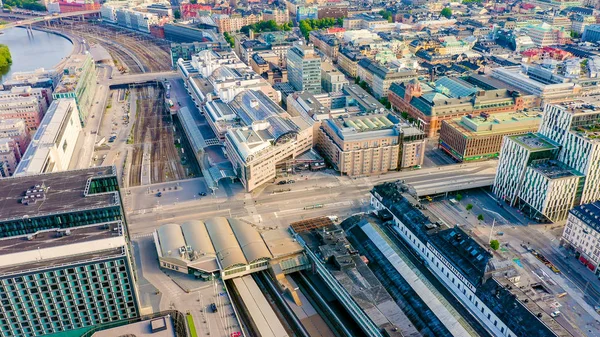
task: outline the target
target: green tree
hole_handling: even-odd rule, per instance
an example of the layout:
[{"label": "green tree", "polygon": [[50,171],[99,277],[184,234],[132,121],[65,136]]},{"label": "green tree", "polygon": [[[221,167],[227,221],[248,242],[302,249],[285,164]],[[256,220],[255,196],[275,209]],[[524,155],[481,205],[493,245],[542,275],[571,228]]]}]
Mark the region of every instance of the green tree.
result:
[{"label": "green tree", "polygon": [[466,205],[466,210],[469,211],[473,209],[473,205],[469,203],[469,204]]},{"label": "green tree", "polygon": [[173,14],[175,19],[179,19],[181,18],[181,14],[180,10],[175,10]]},{"label": "green tree", "polygon": [[192,4],[196,4],[199,2],[196,0],[190,0],[190,3]]},{"label": "green tree", "polygon": [[225,39],[230,45],[233,49],[235,46],[235,41],[234,37],[229,34],[228,32],[224,32],[223,34]]},{"label": "green tree", "polygon": [[7,45],[1,44],[0,45],[0,68],[5,68],[12,64],[12,57],[9,49]]},{"label": "green tree", "polygon": [[477,217],[477,218],[479,221],[483,221],[484,219],[484,218],[483,214],[479,214]]},{"label": "green tree", "polygon": [[378,101],[383,105],[388,109],[391,109],[391,104],[388,99],[387,97],[383,97]]},{"label": "green tree", "polygon": [[440,15],[445,17],[449,19],[452,15],[452,11],[449,7],[444,7],[440,13]]},{"label": "green tree", "polygon": [[409,118],[409,114],[405,111],[401,112],[401,115],[403,119],[407,119]]},{"label": "green tree", "polygon": [[462,194],[457,194],[456,196],[456,200],[460,202],[463,198]]},{"label": "green tree", "polygon": [[500,242],[497,240],[494,240],[490,241],[490,246],[494,251],[498,250],[500,246]]},{"label": "green tree", "polygon": [[361,80],[360,77],[361,76],[357,76],[354,80],[355,85],[356,84],[359,84]]},{"label": "green tree", "polygon": [[393,14],[390,12],[386,10],[382,10],[378,13],[385,19],[389,21],[387,22],[393,22]]},{"label": "green tree", "polygon": [[570,37],[573,38],[580,38],[581,36],[582,35],[577,32],[572,30],[570,32]]}]

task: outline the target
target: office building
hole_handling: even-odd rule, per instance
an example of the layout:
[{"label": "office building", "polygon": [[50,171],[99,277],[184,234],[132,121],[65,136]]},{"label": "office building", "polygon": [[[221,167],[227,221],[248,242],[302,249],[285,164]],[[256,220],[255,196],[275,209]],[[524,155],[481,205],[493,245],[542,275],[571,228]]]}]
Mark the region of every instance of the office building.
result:
[{"label": "office building", "polygon": [[502,84],[479,75],[471,75],[463,78],[455,78],[443,77],[432,83],[421,82],[414,80],[403,83],[391,83],[388,97],[393,109],[400,112],[405,112],[424,130],[428,137],[438,137],[443,121],[457,118],[468,115],[508,113],[522,110],[530,104],[528,98],[523,96],[518,92],[508,89]]},{"label": "office building", "polygon": [[0,121],[0,138],[10,138],[15,141],[14,146],[15,144],[14,150],[15,156],[20,160],[21,156],[26,150],[31,140],[31,136],[26,124],[24,120],[20,119],[4,119]]},{"label": "office building", "polygon": [[403,121],[393,114],[388,112],[363,115],[359,114],[347,117],[340,116],[323,121],[319,130],[317,142],[317,148],[330,163],[342,174],[355,177],[381,174],[391,171],[423,164],[426,141],[424,133],[420,130]]},{"label": "office building", "polygon": [[14,87],[20,87],[29,86],[33,88],[45,88],[50,90],[51,92],[58,83],[61,74],[56,72],[54,69],[50,70],[45,70],[44,68],[40,68],[33,71],[25,72],[15,72],[10,79],[5,80],[2,84],[3,90],[10,90]]},{"label": "office building", "polygon": [[323,62],[321,66],[321,81],[322,89],[326,92],[336,92],[341,91],[343,86],[348,85],[349,83],[344,74],[337,70],[338,69],[328,62]]},{"label": "office building", "polygon": [[475,116],[469,115],[454,119],[442,121],[440,132],[439,147],[459,162],[484,160],[498,157],[504,136],[523,134],[537,131],[542,118],[541,111],[534,111],[530,112],[520,112],[499,114],[495,114],[491,116],[483,115]]},{"label": "office building", "polygon": [[300,43],[296,43],[287,53],[287,59],[288,79],[290,84],[298,91],[308,91],[314,94],[317,94],[321,92],[321,59],[315,52],[312,46]]},{"label": "office building", "polygon": [[53,93],[53,99],[66,98],[74,98],[77,104],[77,108],[79,112],[80,123],[84,126],[92,107],[97,85],[95,63],[89,53],[84,55],[71,55],[64,68],[62,76],[59,83]]},{"label": "office building", "polygon": [[531,217],[539,221],[558,221],[566,219],[568,211],[575,206],[600,200],[600,141],[595,130],[600,123],[600,110],[588,105],[563,104],[561,105],[547,105],[538,133],[505,138],[501,152],[493,190],[498,197],[513,206],[517,206]]},{"label": "office building", "polygon": [[82,129],[79,119],[79,115],[76,103],[74,99],[58,99],[53,101],[27,149],[23,154],[20,162],[15,171],[15,175],[27,175],[51,172],[66,171],[73,157],[78,138]]},{"label": "office building", "polygon": [[362,58],[358,63],[357,72],[357,76],[360,77],[361,81],[365,81],[370,88],[374,96],[379,99],[383,97],[387,97],[390,87],[394,83],[406,82],[418,78],[418,74],[415,69],[386,66],[381,65],[377,61],[366,58]]},{"label": "office building", "polygon": [[265,183],[273,181],[278,174],[284,173],[304,154],[310,151],[313,146],[313,124],[311,120],[302,116],[292,117],[263,93],[264,92],[248,90],[237,95],[229,105],[244,126],[229,129],[225,135],[225,145],[227,156],[232,163],[236,174],[248,192]]},{"label": "office building", "polygon": [[[493,262],[494,258],[487,248],[480,244],[459,227],[446,228],[441,225],[443,221],[424,207],[419,207],[419,202],[407,193],[402,192],[404,185],[395,183],[384,183],[374,187],[371,193],[371,205],[376,211],[391,213],[394,231],[405,244],[426,263],[427,267],[436,277],[483,326],[494,336],[519,337],[547,337],[570,336],[570,333],[549,315],[518,286],[513,282],[518,281],[518,273],[515,279],[507,270],[500,268],[496,269]],[[387,253],[393,250],[387,240],[382,238],[372,226],[361,226],[356,228],[361,230],[382,259],[382,263],[389,262],[391,257],[399,258],[395,253]],[[465,331],[456,335],[465,335]]]},{"label": "office building", "polygon": [[24,120],[30,133],[37,130],[45,111],[44,107],[45,105],[44,101],[34,96],[24,97],[19,96],[14,98],[8,98],[0,99],[0,119],[20,119]]},{"label": "office building", "polygon": [[583,264],[592,272],[599,276],[600,272],[600,251],[596,248],[600,243],[600,201],[588,204],[583,204],[575,207],[569,211],[566,223],[561,240],[561,244],[569,247],[575,250],[577,259]]},{"label": "office building", "polygon": [[115,167],[98,167],[88,169],[47,174],[15,177],[0,180],[0,207],[3,211],[0,215],[0,295],[4,304],[0,307],[0,335],[29,337],[56,334],[81,334],[93,327],[115,321],[139,317],[139,305],[128,232],[120,197],[118,180]]}]

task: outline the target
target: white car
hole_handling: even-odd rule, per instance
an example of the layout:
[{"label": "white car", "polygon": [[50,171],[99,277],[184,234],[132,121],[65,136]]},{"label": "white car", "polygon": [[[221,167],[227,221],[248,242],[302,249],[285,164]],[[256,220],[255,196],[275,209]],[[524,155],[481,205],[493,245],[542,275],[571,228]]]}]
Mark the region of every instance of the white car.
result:
[{"label": "white car", "polygon": [[555,318],[559,316],[560,315],[560,311],[555,311],[550,314],[551,316],[551,317]]}]

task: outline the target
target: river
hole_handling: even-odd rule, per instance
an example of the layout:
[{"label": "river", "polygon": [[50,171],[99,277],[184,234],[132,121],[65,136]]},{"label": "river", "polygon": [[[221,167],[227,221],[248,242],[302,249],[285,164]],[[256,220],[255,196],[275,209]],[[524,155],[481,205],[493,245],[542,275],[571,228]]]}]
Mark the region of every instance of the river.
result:
[{"label": "river", "polygon": [[71,53],[73,46],[69,40],[61,36],[55,34],[38,31],[33,30],[33,36],[27,34],[26,29],[20,28],[11,28],[0,34],[0,44],[8,45],[12,56],[13,63],[9,68],[0,70],[1,81],[3,81],[9,78],[14,72],[31,71],[40,68],[51,69],[65,57]]}]

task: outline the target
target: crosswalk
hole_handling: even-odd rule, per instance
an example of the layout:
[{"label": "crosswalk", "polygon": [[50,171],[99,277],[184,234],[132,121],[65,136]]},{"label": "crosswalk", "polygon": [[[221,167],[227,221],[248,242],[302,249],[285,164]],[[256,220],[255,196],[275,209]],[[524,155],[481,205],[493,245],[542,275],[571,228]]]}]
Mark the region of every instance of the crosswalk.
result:
[{"label": "crosswalk", "polygon": [[132,239],[138,239],[142,238],[151,237],[153,236],[153,233],[145,233],[143,234],[137,234],[132,236]]}]

